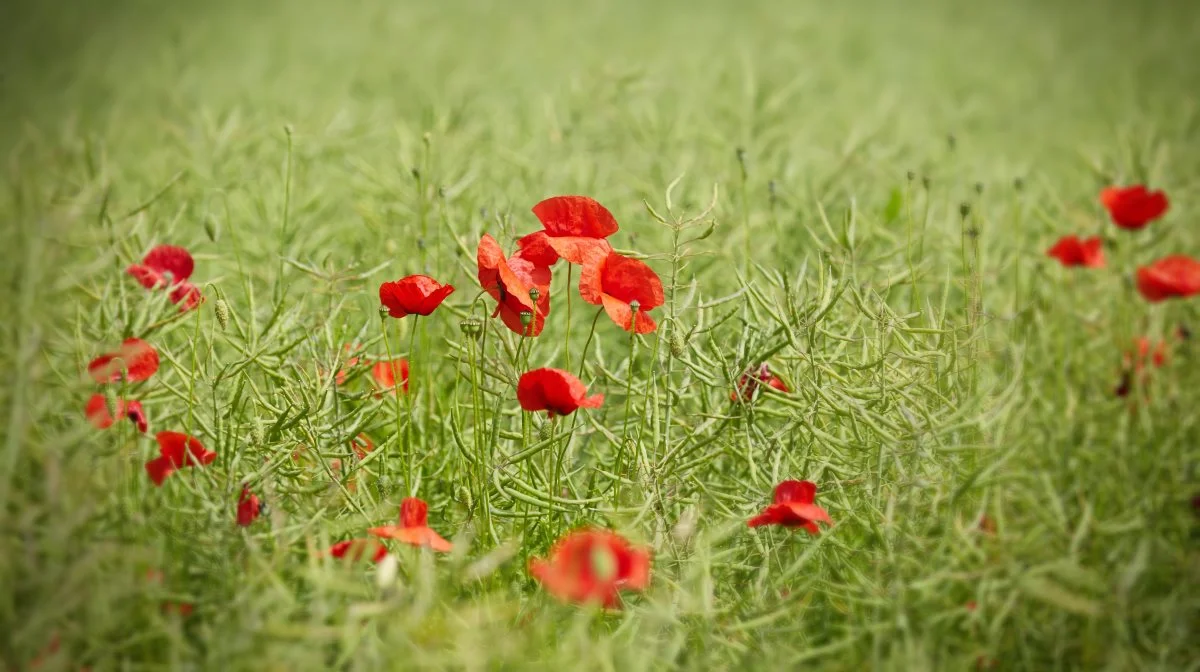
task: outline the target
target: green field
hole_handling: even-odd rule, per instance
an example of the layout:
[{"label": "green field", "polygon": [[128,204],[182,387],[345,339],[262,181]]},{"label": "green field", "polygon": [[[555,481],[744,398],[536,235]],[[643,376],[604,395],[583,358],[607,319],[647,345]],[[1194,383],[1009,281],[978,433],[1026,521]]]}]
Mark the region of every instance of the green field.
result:
[{"label": "green field", "polygon": [[[382,0],[11,3],[0,9],[1,360],[9,379],[0,389],[0,669],[127,670],[475,669],[1200,670],[1200,550],[1194,495],[1200,492],[1200,344],[1176,332],[1200,330],[1200,298],[1149,304],[1133,289],[1134,268],[1169,254],[1200,255],[1200,10],[1185,1],[829,2]],[[517,237],[539,229],[530,207],[554,194],[587,194],[607,206],[621,225],[611,245],[652,265],[666,289],[656,332],[633,338],[582,300],[564,261],[553,268],[552,310],[540,337],[521,339],[502,326],[476,277],[476,245],[488,233],[509,253]],[[650,585],[615,610],[559,603],[526,570],[565,532],[586,525],[612,529],[654,552]],[[447,555],[397,544],[384,564],[332,560],[325,550],[395,520],[400,499],[413,493],[429,503],[429,524],[456,545]],[[520,410],[514,388],[521,371],[546,366],[575,371],[605,404],[553,420]],[[156,244],[189,248],[204,304],[186,313],[124,272]],[[747,525],[783,479],[810,479],[834,523],[819,533]],[[378,284],[420,272],[458,288],[430,317],[380,320]],[[1170,211],[1140,233],[1115,228],[1097,196],[1104,186],[1138,182],[1167,191]],[[86,365],[131,336],[153,343],[162,365],[146,382],[96,385]],[[162,430],[191,433],[218,456],[209,466],[181,469],[155,488],[144,470]],[[94,393],[143,402],[151,429],[144,435],[123,419],[102,432],[86,421],[83,407]],[[1106,269],[1063,269],[1045,250],[1064,234],[1104,236]],[[375,395],[368,366],[349,367],[347,346],[366,361],[405,356],[411,364],[409,395]],[[790,388],[731,403],[739,376],[766,361]],[[1166,362],[1134,371],[1128,353],[1138,337],[1167,342]],[[234,522],[243,482],[267,505],[248,528]],[[377,446],[360,461],[350,443],[362,434]],[[1136,389],[1118,397],[1124,368]]]}]

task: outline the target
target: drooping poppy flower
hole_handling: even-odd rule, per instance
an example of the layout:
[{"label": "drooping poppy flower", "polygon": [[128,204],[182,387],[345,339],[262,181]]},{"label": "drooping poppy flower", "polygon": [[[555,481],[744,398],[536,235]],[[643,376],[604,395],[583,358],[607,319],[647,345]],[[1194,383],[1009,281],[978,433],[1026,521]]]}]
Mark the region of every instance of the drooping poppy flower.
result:
[{"label": "drooping poppy flower", "polygon": [[[106,398],[100,394],[94,394],[85,405],[85,413],[88,420],[99,429],[107,429],[113,425],[116,419],[109,409]],[[115,417],[126,417],[136,426],[141,433],[146,433],[148,426],[147,418],[141,403],[137,401],[128,402],[118,399],[115,403]]]},{"label": "drooping poppy flower", "polygon": [[381,304],[387,308],[391,317],[402,318],[411,314],[423,316],[429,316],[455,289],[451,284],[443,285],[431,277],[423,275],[411,275],[392,282],[385,282],[380,285],[379,294]]},{"label": "drooping poppy flower", "polygon": [[258,496],[251,493],[247,486],[243,485],[239,499],[237,509],[237,525],[244,527],[248,527],[259,517],[261,510],[261,504]]},{"label": "drooping poppy flower", "polygon": [[600,408],[604,398],[603,394],[588,396],[586,386],[576,377],[567,371],[551,368],[541,368],[526,372],[518,379],[517,396],[522,408],[527,411],[547,411],[549,416],[567,415],[581,408]]},{"label": "drooping poppy flower", "polygon": [[188,251],[180,246],[161,245],[152,249],[144,258],[141,264],[133,264],[127,268],[127,273],[136,279],[143,287],[153,290],[170,287],[169,298],[184,312],[193,309],[203,301],[203,297],[198,287],[188,280],[194,269],[194,260]]},{"label": "drooping poppy flower", "polygon": [[607,609],[620,607],[620,590],[642,591],[648,587],[650,580],[651,553],[649,549],[635,547],[623,537],[612,531],[592,528],[585,528],[570,532],[555,543],[546,559],[531,558],[528,567],[531,576],[543,585],[545,589],[560,600],[585,604],[597,604]]},{"label": "drooping poppy flower", "polygon": [[1107,209],[1114,224],[1123,229],[1136,230],[1143,228],[1150,222],[1162,216],[1168,208],[1168,199],[1163,191],[1149,191],[1143,184],[1126,187],[1107,187],[1101,191],[1100,200]]},{"label": "drooping poppy flower", "polygon": [[387,555],[387,548],[381,543],[374,539],[351,539],[335,543],[329,550],[329,555],[338,559],[347,558],[357,561],[369,555],[376,564]]},{"label": "drooping poppy flower", "polygon": [[406,359],[398,358],[390,362],[384,361],[378,362],[372,366],[372,376],[375,382],[383,392],[390,392],[394,394],[397,386],[396,377],[398,373],[401,381],[400,387],[406,394],[409,390],[409,364]]},{"label": "drooping poppy flower", "polygon": [[530,234],[518,240],[518,245],[525,257],[537,265],[550,267],[561,257],[574,264],[584,264],[585,260],[595,255],[603,255],[611,251],[611,247],[604,239],[618,230],[617,222],[611,213],[595,200],[584,196],[559,196],[546,199],[534,206],[532,210],[544,226],[544,230]]},{"label": "drooping poppy flower", "polygon": [[1063,266],[1070,267],[1103,268],[1106,262],[1103,250],[1103,241],[1099,236],[1083,239],[1076,236],[1064,236],[1052,247],[1047,252],[1048,256],[1058,259]]},{"label": "drooping poppy flower", "polygon": [[[546,317],[550,311],[549,295],[550,271],[546,266],[533,263],[520,252],[507,260],[498,242],[486,233],[481,239],[477,252],[478,278],[482,288],[499,303],[492,317],[499,316],[507,327],[515,333],[528,336],[538,336],[542,331]],[[528,323],[523,322],[522,313],[528,313]],[[536,293],[537,299],[533,298],[532,293]]]},{"label": "drooping poppy flower", "polygon": [[355,453],[359,460],[365,459],[367,455],[375,450],[375,444],[365,433],[361,433],[356,438],[352,439],[348,442],[351,449]]},{"label": "drooping poppy flower", "polygon": [[734,391],[730,393],[730,400],[748,402],[752,400],[760,385],[764,385],[783,393],[789,393],[789,389],[784,381],[771,373],[768,364],[764,363],[757,369],[745,372],[740,378]]},{"label": "drooping poppy flower", "polygon": [[447,552],[453,549],[452,544],[427,526],[427,504],[419,498],[407,497],[401,502],[399,524],[371,528],[368,532],[377,537],[394,539],[415,546],[426,546],[435,551]]},{"label": "drooping poppy flower", "polygon": [[816,522],[833,523],[825,509],[815,505],[816,485],[808,481],[787,480],[781,483],[775,489],[773,502],[762,513],[748,520],[748,527],[757,527],[765,525],[780,525],[786,527],[802,527],[813,535],[820,533]]},{"label": "drooping poppy flower", "polygon": [[154,347],[145,341],[135,338],[129,338],[124,341],[117,352],[100,355],[91,361],[88,366],[89,375],[100,384],[120,381],[123,373],[127,382],[138,382],[148,379],[159,369],[159,357]]},{"label": "drooping poppy flower", "polygon": [[159,445],[160,457],[148,461],[145,466],[147,473],[156,486],[161,486],[166,477],[178,469],[189,466],[208,465],[215,460],[217,454],[204,448],[200,441],[194,437],[178,432],[160,432],[155,436]]},{"label": "drooping poppy flower", "polygon": [[[647,312],[665,303],[661,281],[655,272],[645,263],[610,251],[605,257],[585,263],[581,272],[579,286],[581,296],[589,303],[602,306],[613,321],[627,331],[634,330],[641,334],[653,332],[658,326]],[[637,306],[635,326],[633,305],[636,301]]]},{"label": "drooping poppy flower", "polygon": [[1200,294],[1200,261],[1181,255],[1171,255],[1158,260],[1147,266],[1139,267],[1136,273],[1137,288],[1144,298],[1151,302],[1158,302],[1171,298],[1185,298]]}]

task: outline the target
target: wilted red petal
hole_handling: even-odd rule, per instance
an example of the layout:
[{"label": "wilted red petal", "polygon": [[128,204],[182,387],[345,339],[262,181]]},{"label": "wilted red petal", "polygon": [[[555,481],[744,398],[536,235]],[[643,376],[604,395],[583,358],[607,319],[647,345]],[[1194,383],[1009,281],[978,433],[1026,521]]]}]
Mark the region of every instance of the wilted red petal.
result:
[{"label": "wilted red petal", "polygon": [[775,488],[774,503],[767,506],[762,513],[751,518],[747,523],[749,527],[757,527],[765,525],[778,525],[788,527],[801,527],[814,535],[820,533],[816,522],[833,523],[826,510],[814,504],[816,485],[808,481],[784,481]]},{"label": "wilted red petal", "polygon": [[532,210],[550,236],[577,236],[593,238],[604,238],[618,231],[618,225],[612,214],[602,205],[590,197],[573,195],[550,197],[535,205]]},{"label": "wilted red petal", "polygon": [[409,389],[409,364],[406,359],[400,358],[389,362],[385,361],[377,362],[372,368],[372,376],[377,385],[384,391],[393,391],[396,386],[396,375],[399,374],[403,391],[407,393]]},{"label": "wilted red petal", "polygon": [[437,552],[448,552],[453,550],[453,544],[428,527],[407,527],[396,525],[370,528],[369,532],[377,537],[393,539],[411,545],[421,547],[428,547]]},{"label": "wilted red petal", "polygon": [[175,285],[185,281],[192,275],[194,268],[194,261],[190,253],[185,248],[169,245],[159,245],[152,249],[143,259],[143,265],[161,275],[170,274],[170,282]]},{"label": "wilted red petal", "polygon": [[[89,422],[99,429],[106,429],[110,427],[114,424],[115,420],[114,416],[110,413],[106,399],[102,394],[94,394],[89,400],[85,407],[85,414]],[[117,399],[117,413],[122,415],[123,409],[123,403]]]},{"label": "wilted red petal", "polygon": [[545,410],[552,415],[567,415],[582,407],[597,408],[603,403],[603,394],[588,396],[586,387],[577,377],[566,371],[550,368],[542,368],[529,371],[522,375],[518,382],[517,391],[518,400],[524,410],[533,412]]},{"label": "wilted red petal", "polygon": [[245,527],[251,525],[260,515],[261,506],[259,498],[253,494],[244,486],[241,492],[237,508],[237,525]]},{"label": "wilted red petal", "polygon": [[1101,191],[1100,200],[1107,209],[1114,223],[1120,228],[1135,230],[1143,228],[1150,222],[1162,216],[1170,205],[1164,191],[1150,191],[1142,184],[1128,187],[1108,187]]},{"label": "wilted red petal", "polygon": [[1200,261],[1181,255],[1171,255],[1158,260],[1149,265],[1138,268],[1136,275],[1137,287],[1143,297],[1152,302],[1157,302],[1172,298],[1186,298],[1200,293]]}]

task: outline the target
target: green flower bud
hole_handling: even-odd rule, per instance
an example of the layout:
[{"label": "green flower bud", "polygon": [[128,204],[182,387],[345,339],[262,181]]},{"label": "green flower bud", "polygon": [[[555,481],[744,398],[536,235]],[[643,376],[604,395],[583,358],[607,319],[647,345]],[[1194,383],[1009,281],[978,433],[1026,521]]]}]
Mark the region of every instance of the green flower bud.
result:
[{"label": "green flower bud", "polygon": [[228,327],[230,316],[229,306],[226,301],[222,299],[218,299],[214,304],[214,311],[218,322],[223,331]]}]

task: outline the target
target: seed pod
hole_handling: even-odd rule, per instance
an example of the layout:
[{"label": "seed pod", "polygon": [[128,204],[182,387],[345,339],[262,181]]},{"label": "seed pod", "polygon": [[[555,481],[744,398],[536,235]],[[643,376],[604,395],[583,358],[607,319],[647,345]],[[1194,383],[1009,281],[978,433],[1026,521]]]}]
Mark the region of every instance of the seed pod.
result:
[{"label": "seed pod", "polygon": [[685,351],[685,343],[682,337],[677,333],[672,332],[670,343],[670,351],[672,355],[677,358],[682,356]]},{"label": "seed pod", "polygon": [[230,316],[229,308],[226,301],[222,299],[218,299],[214,304],[214,311],[218,322],[223,331],[228,327]]},{"label": "seed pod", "polygon": [[541,425],[538,430],[538,436],[540,441],[546,441],[552,438],[553,434],[553,427],[551,423],[547,422]]},{"label": "seed pod", "polygon": [[211,217],[205,219],[204,223],[204,227],[206,234],[210,241],[216,243],[219,238],[219,227],[215,219]]},{"label": "seed pod", "polygon": [[529,289],[529,295],[532,301],[537,302],[540,297],[540,291],[535,287]]},{"label": "seed pod", "polygon": [[959,210],[961,217],[965,218],[968,217],[971,211],[971,203],[964,202],[959,205]]},{"label": "seed pod", "polygon": [[461,321],[459,324],[460,330],[464,335],[477,339],[482,335],[482,322],[477,318],[472,317]]},{"label": "seed pod", "polygon": [[381,321],[386,321],[390,315],[389,310],[386,306],[381,305],[378,310]]}]

